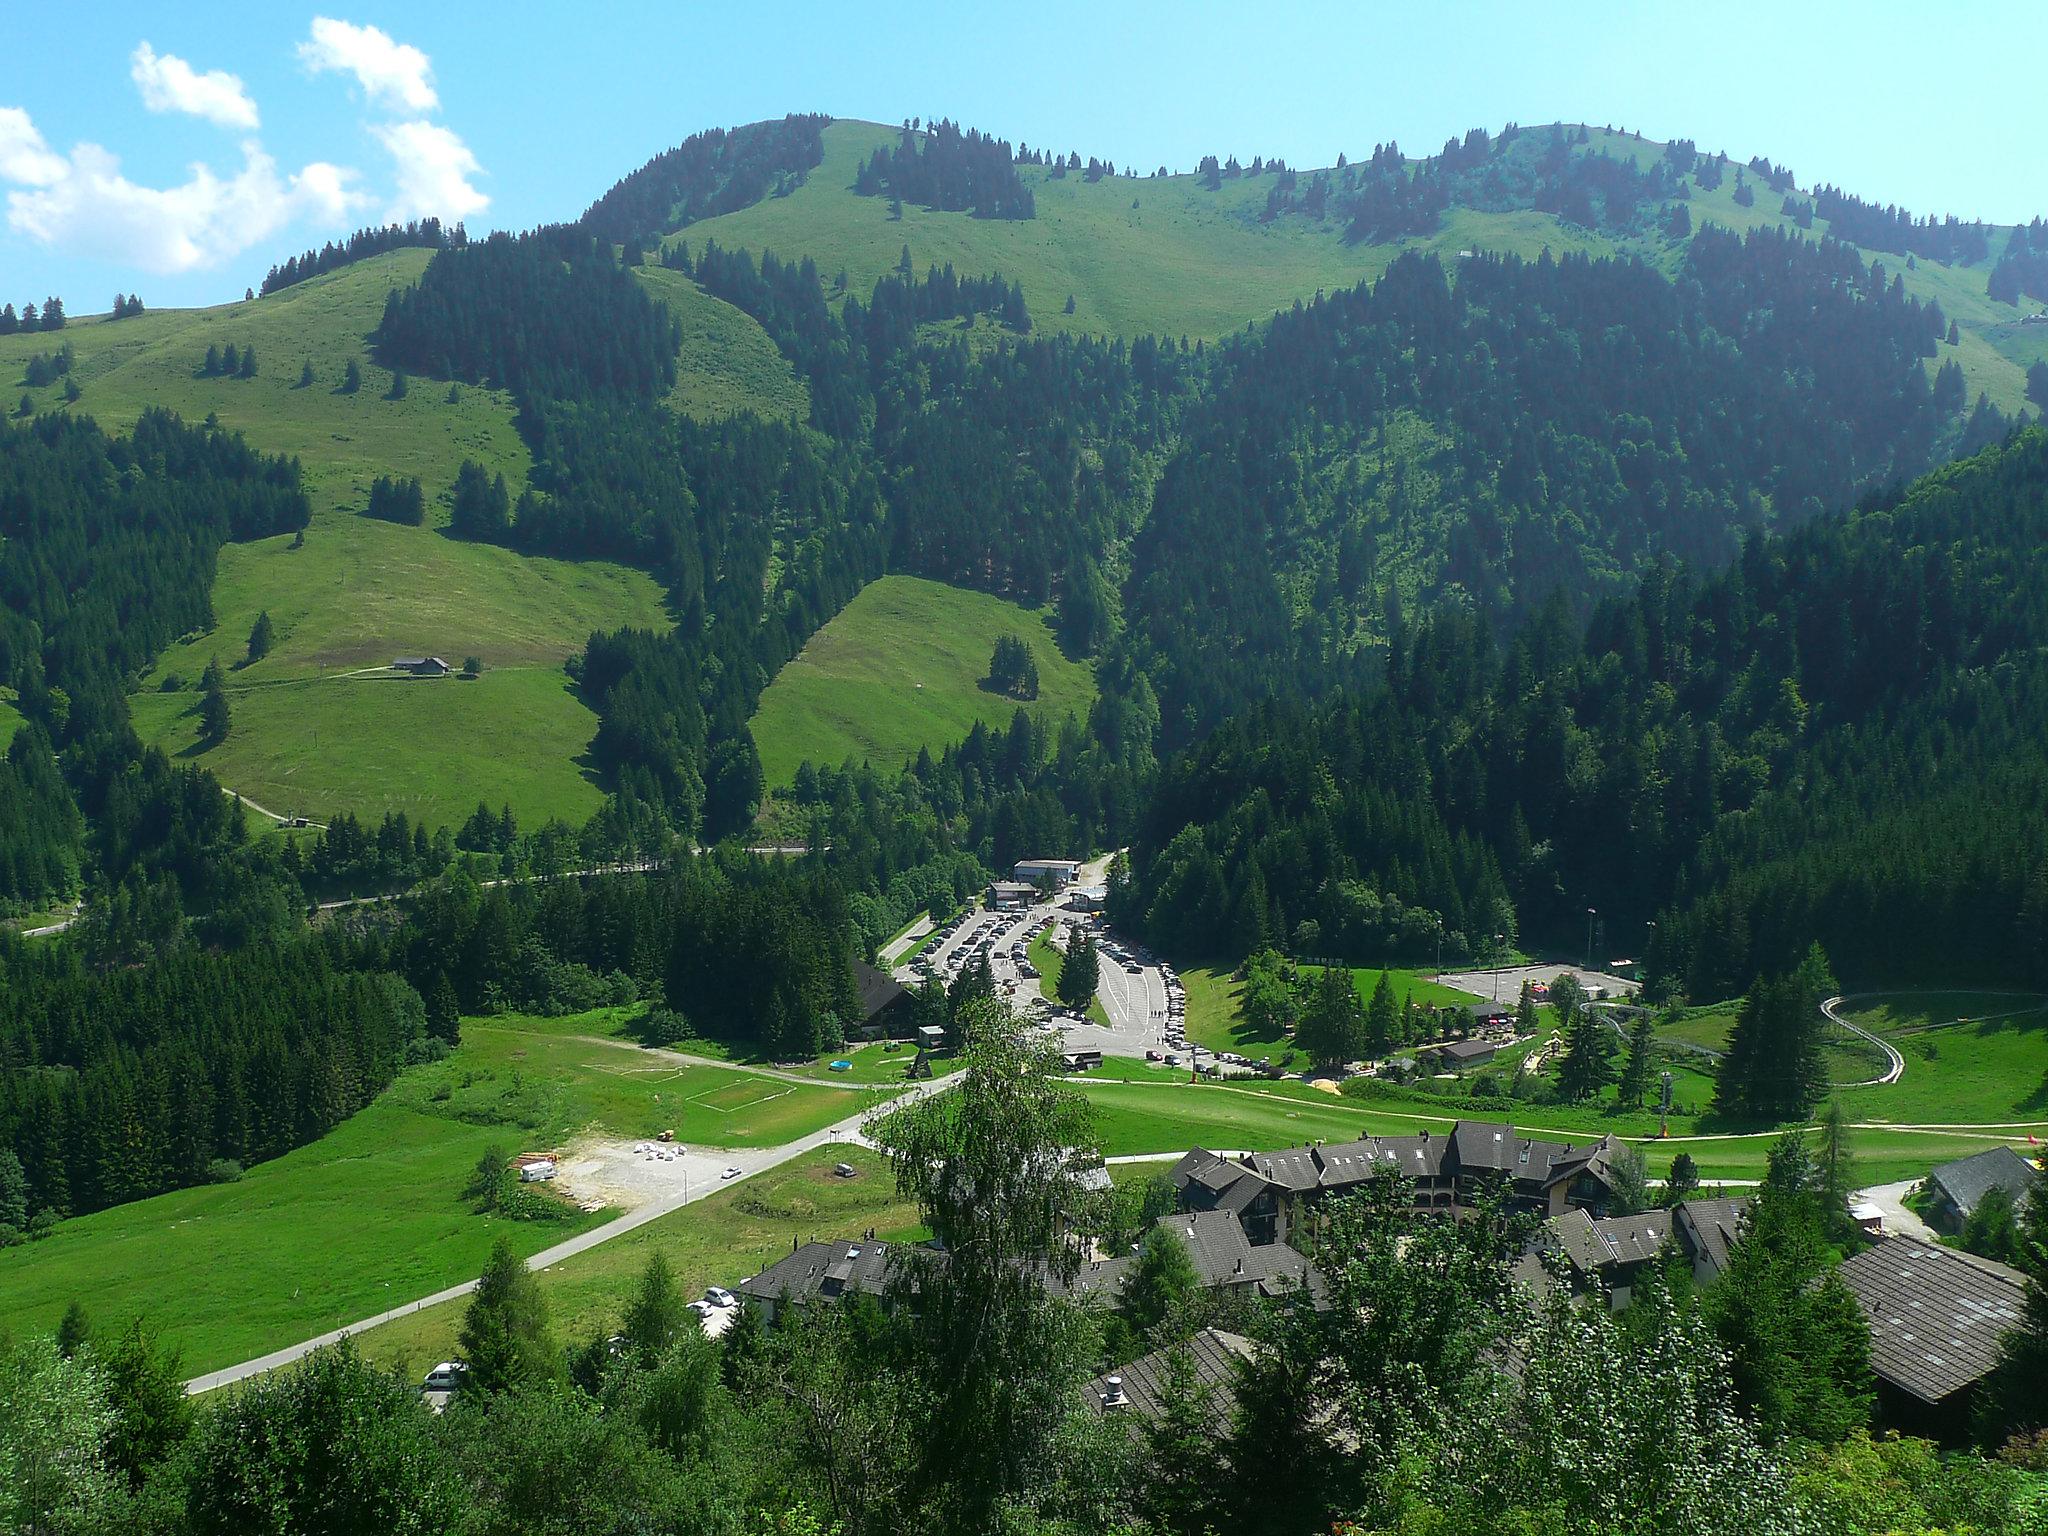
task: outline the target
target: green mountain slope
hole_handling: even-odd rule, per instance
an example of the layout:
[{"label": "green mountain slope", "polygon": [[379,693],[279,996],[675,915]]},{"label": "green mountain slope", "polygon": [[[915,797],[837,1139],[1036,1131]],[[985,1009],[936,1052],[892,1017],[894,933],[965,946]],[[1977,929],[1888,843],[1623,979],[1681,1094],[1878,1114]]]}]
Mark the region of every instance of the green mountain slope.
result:
[{"label": "green mountain slope", "polygon": [[[824,159],[792,193],[691,225],[681,235],[695,250],[705,241],[814,259],[829,281],[844,270],[853,292],[864,293],[909,250],[916,269],[949,263],[965,275],[997,271],[1022,284],[1036,325],[1070,330],[1215,338],[1259,320],[1297,299],[1378,276],[1402,251],[1537,253],[1637,254],[1666,270],[1674,269],[1684,241],[1655,236],[1616,238],[1531,208],[1495,211],[1453,206],[1432,234],[1378,243],[1348,244],[1343,220],[1293,214],[1262,220],[1274,175],[1227,177],[1212,191],[1194,174],[1169,177],[1055,178],[1044,167],[1019,167],[1036,200],[1036,217],[1024,220],[980,219],[966,212],[935,212],[906,203],[893,218],[889,198],[856,195],[851,188],[860,166],[878,147],[897,141],[898,128],[839,121],[824,130]],[[2024,308],[1992,301],[1986,290],[1992,260],[1959,267],[1865,251],[1902,277],[1913,297],[1937,301],[1964,331],[1954,355],[1971,390],[2010,412],[2023,406],[2025,367],[2048,354],[2048,327],[2019,325]],[[1690,187],[1693,228],[1708,221],[1739,232],[1761,227],[1796,227],[1777,194],[1759,190],[1752,206],[1739,204],[1732,175],[1717,188]],[[1665,145],[1595,128],[1582,150],[1649,165],[1663,155]],[[1994,260],[2009,234],[2001,229],[1991,240]],[[1829,232],[1828,220],[1816,218],[1813,237]]]},{"label": "green mountain slope", "polygon": [[769,787],[787,787],[801,762],[837,766],[849,758],[892,770],[925,746],[935,753],[961,739],[977,722],[1006,730],[1019,702],[981,687],[996,640],[1007,633],[1025,641],[1039,670],[1040,692],[1027,709],[1052,722],[1069,713],[1084,719],[1096,693],[1089,668],[1060,655],[1045,617],[999,598],[909,576],[891,575],[871,584],[817,633],[766,689],[752,727]]}]

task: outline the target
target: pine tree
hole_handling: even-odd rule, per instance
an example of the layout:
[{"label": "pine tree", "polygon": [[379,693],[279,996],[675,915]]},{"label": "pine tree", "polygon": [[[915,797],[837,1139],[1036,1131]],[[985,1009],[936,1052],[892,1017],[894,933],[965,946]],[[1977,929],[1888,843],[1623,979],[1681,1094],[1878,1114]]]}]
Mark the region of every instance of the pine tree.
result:
[{"label": "pine tree", "polygon": [[641,1368],[653,1368],[696,1322],[687,1307],[666,1257],[657,1250],[649,1259],[622,1322],[621,1331]]},{"label": "pine tree", "polygon": [[247,642],[247,661],[252,664],[261,660],[269,653],[273,639],[273,625],[267,610],[262,610],[253,626]]},{"label": "pine tree", "polygon": [[66,1359],[73,1358],[90,1341],[91,1325],[88,1315],[80,1302],[74,1298],[67,1306],[59,1322],[55,1337],[57,1350]]},{"label": "pine tree", "polygon": [[217,376],[222,370],[222,354],[218,344],[209,344],[205,354],[202,366],[203,374],[208,377]]},{"label": "pine tree", "polygon": [[255,350],[253,346],[248,346],[243,350],[240,366],[238,372],[238,377],[244,380],[254,378],[257,374],[257,363]]},{"label": "pine tree", "polygon": [[1700,1176],[1696,1162],[1688,1152],[1681,1151],[1673,1157],[1665,1184],[1665,1205],[1675,1206],[1693,1197],[1700,1187]]},{"label": "pine tree", "polygon": [[219,373],[224,376],[234,376],[239,372],[241,365],[239,350],[235,343],[229,343],[220,352]]},{"label": "pine tree", "polygon": [[2048,1198],[2029,1198],[2021,1208],[2015,1264],[2026,1277],[2018,1324],[2004,1336],[1998,1361],[1979,1394],[1977,1414],[1979,1438],[1993,1444],[2011,1436],[2048,1429]]},{"label": "pine tree", "polygon": [[495,1243],[467,1309],[457,1339],[470,1370],[469,1383],[484,1392],[497,1392],[553,1379],[560,1367],[550,1330],[547,1306],[534,1275],[502,1236]]},{"label": "pine tree", "polygon": [[1654,1018],[1648,1007],[1639,1007],[1632,1021],[1625,1058],[1617,1093],[1617,1102],[1627,1107],[1640,1109],[1648,1088],[1654,1053]]},{"label": "pine tree", "polygon": [[1141,1336],[1150,1336],[1201,1292],[1201,1280],[1188,1251],[1188,1244],[1170,1224],[1156,1223],[1145,1234],[1136,1257],[1121,1285],[1117,1303],[1132,1328]]},{"label": "pine tree", "polygon": [[202,699],[200,709],[201,740],[209,745],[216,745],[225,740],[230,730],[230,711],[222,674],[217,659],[210,660],[202,679]]},{"label": "pine tree", "polygon": [[343,394],[355,394],[361,389],[361,374],[358,362],[351,357],[346,364],[342,389]]},{"label": "pine tree", "polygon": [[302,364],[302,368],[298,381],[297,387],[302,389],[311,387],[316,382],[312,363],[308,357]]},{"label": "pine tree", "polygon": [[1364,1053],[1365,1022],[1351,974],[1344,966],[1324,966],[1313,985],[1297,1031],[1296,1041],[1320,1070],[1335,1071]]},{"label": "pine tree", "polygon": [[1557,1010],[1564,1046],[1558,1074],[1560,1092],[1574,1101],[1590,1098],[1615,1080],[1612,1034],[1605,1020],[1585,1003],[1576,983],[1567,975],[1553,985],[1552,1001]]},{"label": "pine tree", "polygon": [[452,983],[445,969],[438,970],[425,998],[428,1034],[452,1047],[460,1042],[460,1006]]},{"label": "pine tree", "polygon": [[1095,998],[1100,982],[1100,962],[1098,950],[1092,934],[1084,932],[1070,942],[1068,953],[1063,963],[1056,991],[1060,1002],[1075,1012],[1085,1012]]},{"label": "pine tree", "polygon": [[1395,1044],[1399,1028],[1399,1015],[1388,972],[1382,970],[1375,986],[1365,1018],[1363,1049],[1366,1057],[1383,1060]]},{"label": "pine tree", "polygon": [[1541,1028],[1540,1015],[1534,994],[1533,983],[1524,979],[1516,1008],[1516,1034],[1524,1039],[1534,1037]]},{"label": "pine tree", "polygon": [[386,398],[393,400],[404,399],[408,392],[408,385],[406,375],[402,368],[394,371],[389,389]]}]

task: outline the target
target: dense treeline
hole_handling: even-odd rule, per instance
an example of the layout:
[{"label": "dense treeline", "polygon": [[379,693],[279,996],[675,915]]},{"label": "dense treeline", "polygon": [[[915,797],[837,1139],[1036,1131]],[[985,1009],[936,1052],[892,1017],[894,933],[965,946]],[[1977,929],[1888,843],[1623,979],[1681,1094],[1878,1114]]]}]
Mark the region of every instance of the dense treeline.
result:
[{"label": "dense treeline", "polygon": [[103,971],[90,967],[77,944],[0,941],[0,989],[10,1005],[0,1032],[0,1148],[12,1149],[26,1171],[34,1209],[73,1215],[208,1180],[217,1158],[240,1165],[273,1157],[325,1133],[382,1091],[425,1033],[425,1015],[417,994],[394,978],[335,965],[316,941],[215,955],[190,947],[138,967]]},{"label": "dense treeline", "polygon": [[1562,589],[1581,605],[1663,553],[1715,567],[1732,557],[1744,529],[1790,525],[1998,435],[2005,422],[1982,401],[1966,419],[1959,373],[1928,383],[1920,359],[1933,351],[1942,320],[1846,247],[1764,232],[1741,239],[1711,229],[1696,236],[1677,282],[1631,260],[1477,258],[1459,263],[1456,283],[1433,257],[1402,256],[1381,280],[1279,314],[1264,335],[1217,350],[1201,409],[1185,426],[1133,551],[1125,608],[1128,643],[1152,681],[1171,743],[1185,742],[1266,696],[1312,693],[1344,679],[1363,636],[1386,637],[1395,603],[1461,594],[1481,611],[1512,619]]},{"label": "dense treeline", "polygon": [[[91,819],[101,875],[112,882],[153,861],[172,867],[192,864],[192,849],[226,833],[220,825],[202,830],[171,808],[185,799],[167,762],[144,760],[127,722],[127,682],[176,637],[211,624],[209,598],[219,545],[304,527],[310,512],[295,462],[258,456],[239,437],[209,428],[187,428],[167,412],[151,410],[126,439],[109,439],[89,420],[50,415],[0,433],[0,671],[27,721],[0,777],[0,815],[13,833],[0,868],[0,900],[32,902],[71,893],[83,862],[75,797]],[[52,751],[65,764],[62,777],[49,770]]]},{"label": "dense treeline", "polygon": [[1813,201],[1816,215],[1827,220],[1832,237],[1871,250],[1890,252],[1958,265],[1969,265],[1987,258],[1989,228],[1980,222],[1959,220],[1952,215],[1938,220],[1931,215],[1921,219],[1894,205],[1878,206],[1825,183],[1814,190]]},{"label": "dense treeline", "polygon": [[1796,970],[1817,939],[1846,983],[1877,984],[1942,973],[2037,984],[2048,980],[2048,786],[2036,740],[2048,699],[2042,571],[2048,435],[2035,430],[1844,519],[1819,521],[1780,539],[1753,534],[1735,565],[1710,578],[1655,565],[1632,595],[1600,605],[1582,634],[1555,603],[1500,648],[1479,621],[1450,611],[1395,631],[1379,681],[1313,710],[1282,703],[1230,723],[1162,771],[1132,850],[1132,879],[1115,896],[1123,918],[1193,952],[1243,954],[1259,942],[1364,957],[1427,953],[1440,917],[1448,951],[1478,953],[1513,926],[1576,948],[1594,907],[1617,953],[1649,948],[1652,983],[1717,998]]},{"label": "dense treeline", "polygon": [[1029,219],[1035,216],[1035,199],[1016,169],[1017,160],[1009,142],[947,120],[934,121],[921,132],[905,122],[898,144],[878,148],[856,177],[853,190],[865,196],[886,195],[936,210],[970,212],[978,218]]},{"label": "dense treeline", "polygon": [[2016,227],[1988,278],[1989,297],[1997,301],[2017,305],[2025,298],[2048,301],[2048,221],[2037,218],[2028,225]]},{"label": "dense treeline", "polygon": [[420,220],[358,230],[341,243],[329,241],[317,250],[309,250],[269,269],[258,292],[265,296],[308,279],[399,248],[425,248],[437,250],[467,244],[466,232],[461,224],[445,229],[439,220],[431,216]]},{"label": "dense treeline", "polygon": [[705,218],[745,208],[767,195],[785,193],[823,158],[822,132],[832,119],[820,114],[791,114],[780,120],[701,132],[664,151],[622,179],[592,204],[579,222],[599,239],[629,247]]},{"label": "dense treeline", "polygon": [[379,359],[387,365],[437,377],[509,388],[523,398],[605,395],[651,398],[673,385],[679,333],[666,308],[652,301],[610,249],[576,226],[551,226],[515,236],[500,231],[481,241],[442,247],[415,286],[391,292],[376,337]]}]

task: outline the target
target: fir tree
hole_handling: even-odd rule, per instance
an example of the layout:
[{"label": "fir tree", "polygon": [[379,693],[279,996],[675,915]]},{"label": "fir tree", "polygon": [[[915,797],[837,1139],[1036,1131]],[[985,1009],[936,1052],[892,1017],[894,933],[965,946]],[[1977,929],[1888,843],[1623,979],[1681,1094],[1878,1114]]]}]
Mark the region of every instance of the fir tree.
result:
[{"label": "fir tree", "polygon": [[302,389],[311,387],[315,381],[315,376],[313,366],[309,357],[303,363],[296,387]]},{"label": "fir tree", "polygon": [[341,393],[354,395],[361,389],[361,373],[358,361],[352,358],[346,363]]},{"label": "fir tree", "polygon": [[1383,1060],[1395,1044],[1399,1031],[1399,1016],[1388,971],[1381,970],[1366,1012],[1363,1049],[1366,1057]]},{"label": "fir tree", "polygon": [[1654,1019],[1648,1007],[1639,1006],[1631,1022],[1625,1057],[1617,1092],[1617,1103],[1630,1108],[1640,1109],[1649,1085],[1651,1070],[1654,1064]]},{"label": "fir tree", "polygon": [[547,1306],[534,1275],[502,1236],[495,1243],[467,1309],[457,1338],[470,1369],[469,1384],[491,1394],[550,1380],[560,1373],[550,1329]]},{"label": "fir tree", "polygon": [[1100,960],[1093,934],[1083,932],[1070,942],[1068,953],[1063,963],[1056,991],[1060,1002],[1075,1012],[1085,1012],[1094,1000],[1099,986]]},{"label": "fir tree", "polygon": [[217,745],[228,737],[230,726],[230,711],[224,683],[224,677],[216,658],[209,662],[202,679],[202,697],[199,714],[200,722],[200,739],[207,745]]},{"label": "fir tree", "polygon": [[247,662],[252,664],[261,660],[270,652],[273,639],[273,625],[267,610],[262,610],[252,627],[247,644]]}]

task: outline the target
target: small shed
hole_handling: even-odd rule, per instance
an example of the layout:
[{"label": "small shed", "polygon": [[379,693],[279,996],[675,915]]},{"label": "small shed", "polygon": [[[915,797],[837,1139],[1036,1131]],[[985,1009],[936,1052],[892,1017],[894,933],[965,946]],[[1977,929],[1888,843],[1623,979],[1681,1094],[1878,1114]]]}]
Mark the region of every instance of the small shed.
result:
[{"label": "small shed", "polygon": [[398,657],[391,664],[392,670],[405,672],[418,676],[444,676],[452,670],[445,659],[435,656],[418,657]]}]

